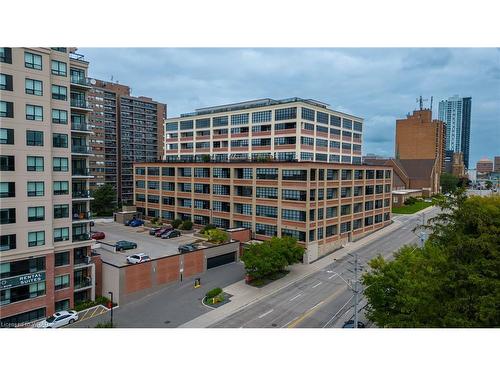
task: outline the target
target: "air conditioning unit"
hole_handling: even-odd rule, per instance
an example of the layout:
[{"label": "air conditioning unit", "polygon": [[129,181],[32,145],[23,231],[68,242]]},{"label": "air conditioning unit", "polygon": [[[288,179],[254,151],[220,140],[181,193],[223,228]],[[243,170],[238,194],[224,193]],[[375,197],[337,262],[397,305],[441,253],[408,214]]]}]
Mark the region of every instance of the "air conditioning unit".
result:
[{"label": "air conditioning unit", "polygon": [[86,264],[90,264],[91,262],[91,257],[89,256],[85,256],[85,262]]}]

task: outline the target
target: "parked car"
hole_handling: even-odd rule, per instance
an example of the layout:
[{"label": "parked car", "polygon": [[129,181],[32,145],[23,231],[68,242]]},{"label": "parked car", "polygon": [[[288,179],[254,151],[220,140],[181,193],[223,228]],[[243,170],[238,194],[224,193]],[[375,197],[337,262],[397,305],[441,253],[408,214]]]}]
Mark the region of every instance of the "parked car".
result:
[{"label": "parked car", "polygon": [[174,229],[166,232],[161,235],[161,238],[164,239],[168,239],[181,236],[181,232],[177,230]]},{"label": "parked car", "polygon": [[139,219],[135,219],[135,220],[130,221],[129,226],[132,227],[136,227],[140,226],[144,224],[144,221]]},{"label": "parked car", "polygon": [[[343,328],[354,328],[355,326],[354,320],[348,320],[350,321],[346,321],[342,327]],[[365,324],[363,322],[359,321],[358,322],[358,328],[365,328]]]},{"label": "parked car", "polygon": [[98,232],[92,232],[91,237],[92,239],[97,240],[101,240],[105,238],[105,233],[100,231],[96,231]]},{"label": "parked car", "polygon": [[139,253],[127,257],[127,262],[131,264],[141,263],[143,262],[150,261],[151,259],[149,256],[144,253]]},{"label": "parked car", "polygon": [[121,241],[117,241],[115,245],[115,249],[118,251],[128,250],[129,249],[133,249],[137,248],[137,244],[133,242],[124,240],[119,240]]},{"label": "parked car", "polygon": [[152,235],[156,235],[159,231],[172,230],[172,226],[169,224],[166,225],[161,227],[155,228],[150,229],[149,234]]},{"label": "parked car", "polygon": [[157,231],[155,235],[156,237],[160,237],[164,234],[172,230],[170,227],[170,229],[166,227],[162,228],[158,231]]},{"label": "parked car", "polygon": [[189,244],[185,244],[178,247],[179,252],[182,253],[187,253],[189,252],[197,249],[197,245],[195,243],[191,243]]},{"label": "parked car", "polygon": [[79,319],[78,313],[73,310],[67,310],[57,312],[43,321],[39,322],[34,326],[37,328],[57,328],[69,324],[73,323]]}]

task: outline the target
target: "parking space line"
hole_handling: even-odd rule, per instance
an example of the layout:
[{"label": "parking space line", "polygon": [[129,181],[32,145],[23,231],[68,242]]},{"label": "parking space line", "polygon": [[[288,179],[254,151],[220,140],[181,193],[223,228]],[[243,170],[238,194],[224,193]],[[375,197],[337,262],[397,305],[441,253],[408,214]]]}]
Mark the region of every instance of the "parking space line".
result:
[{"label": "parking space line", "polygon": [[312,287],[312,288],[316,288],[318,286],[322,284],[322,282],[319,282],[319,283],[313,286]]},{"label": "parking space line", "polygon": [[300,293],[288,301],[293,301],[294,300],[303,294],[301,293]]},{"label": "parking space line", "polygon": [[272,309],[270,310],[265,313],[261,314],[258,318],[260,319],[264,317],[274,311],[274,309]]}]

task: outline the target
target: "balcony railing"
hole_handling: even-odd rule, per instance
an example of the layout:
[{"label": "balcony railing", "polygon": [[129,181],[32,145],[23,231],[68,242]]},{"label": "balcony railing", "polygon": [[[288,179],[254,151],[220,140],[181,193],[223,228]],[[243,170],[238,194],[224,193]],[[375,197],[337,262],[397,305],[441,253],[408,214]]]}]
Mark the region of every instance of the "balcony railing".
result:
[{"label": "balcony railing", "polygon": [[73,212],[73,213],[72,217],[73,221],[87,220],[91,220],[92,218],[91,212],[89,211],[87,212]]},{"label": "balcony railing", "polygon": [[92,154],[92,149],[90,146],[82,145],[72,145],[71,147],[71,151],[72,153],[87,154]]},{"label": "balcony railing", "polygon": [[73,242],[85,241],[90,240],[91,236],[90,237],[90,233],[81,233],[79,234],[73,234],[72,239]]},{"label": "balcony railing", "polygon": [[72,175],[75,176],[90,176],[92,175],[90,169],[91,168],[72,168]]},{"label": "balcony railing", "polygon": [[71,77],[71,83],[85,86],[91,86],[90,80],[88,77],[84,77],[73,75]]},{"label": "balcony railing", "polygon": [[91,196],[90,190],[73,190],[72,193],[72,197],[75,198],[90,198]]},{"label": "balcony railing", "polygon": [[75,280],[74,285],[74,289],[80,289],[91,286],[92,285],[92,281],[90,277],[86,277],[83,279],[79,280]]},{"label": "balcony railing", "polygon": [[89,103],[85,100],[77,99],[71,99],[70,104],[71,102],[71,107],[75,107],[85,109],[92,109],[92,108]]},{"label": "balcony railing", "polygon": [[84,131],[88,132],[92,131],[89,124],[85,123],[73,123],[72,121],[71,125],[71,129],[77,131]]}]

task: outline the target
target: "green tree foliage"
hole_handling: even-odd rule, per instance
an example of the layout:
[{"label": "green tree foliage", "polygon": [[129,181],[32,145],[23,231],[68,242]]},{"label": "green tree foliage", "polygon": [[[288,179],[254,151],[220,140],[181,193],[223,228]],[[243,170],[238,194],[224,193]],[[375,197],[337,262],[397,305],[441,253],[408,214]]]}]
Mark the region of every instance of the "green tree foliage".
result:
[{"label": "green tree foliage", "polygon": [[183,221],[180,227],[180,229],[185,230],[191,230],[193,226],[193,224],[190,220],[186,220],[184,221]]},{"label": "green tree foliage", "polygon": [[110,184],[105,184],[94,190],[92,196],[94,198],[91,202],[91,210],[99,216],[112,215],[115,208],[116,196],[116,192]]},{"label": "green tree foliage", "polygon": [[208,241],[215,244],[220,244],[225,243],[229,241],[229,237],[228,233],[220,229],[210,229],[204,233]]},{"label": "green tree foliage", "polygon": [[174,219],[171,224],[174,229],[176,229],[183,223],[181,219]]},{"label": "green tree foliage", "polygon": [[492,182],[493,181],[487,180],[485,183],[486,190],[487,189],[491,189],[493,185]]},{"label": "green tree foliage", "polygon": [[276,273],[284,270],[289,265],[299,262],[304,254],[304,250],[297,242],[295,238],[285,236],[280,238],[275,237],[260,244],[253,244],[244,252],[241,258],[244,263],[247,273],[254,278],[259,279]]},{"label": "green tree foliage", "polygon": [[458,186],[459,182],[459,181],[458,177],[454,176],[453,174],[447,173],[443,173],[441,174],[440,183],[443,193],[451,193],[455,192]]},{"label": "green tree foliage", "polygon": [[381,327],[500,327],[500,259],[499,255],[500,243],[500,196],[466,198],[463,190],[459,190],[455,196],[438,203],[443,211],[426,226],[433,231],[423,249],[413,246],[405,246],[396,253],[394,261],[387,261],[379,257],[370,261],[371,271],[363,276],[366,296],[368,300],[367,317]]}]

